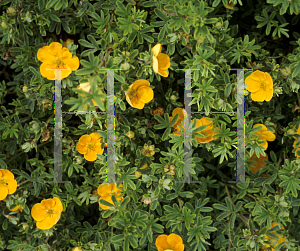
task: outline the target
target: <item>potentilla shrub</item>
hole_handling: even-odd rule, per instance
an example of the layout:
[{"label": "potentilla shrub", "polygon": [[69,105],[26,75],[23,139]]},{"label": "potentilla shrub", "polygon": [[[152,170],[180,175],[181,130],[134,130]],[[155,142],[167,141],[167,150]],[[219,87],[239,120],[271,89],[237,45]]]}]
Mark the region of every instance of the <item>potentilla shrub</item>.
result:
[{"label": "potentilla shrub", "polygon": [[[0,0],[1,64],[0,75],[0,250],[43,250],[154,251],[193,251],[300,250],[299,192],[300,188],[300,95],[300,36],[299,32],[300,2],[296,0],[239,1],[235,0],[148,1],[144,0],[72,1],[63,0],[35,1]],[[56,102],[61,92],[61,116]],[[239,158],[243,165],[237,165]]]}]

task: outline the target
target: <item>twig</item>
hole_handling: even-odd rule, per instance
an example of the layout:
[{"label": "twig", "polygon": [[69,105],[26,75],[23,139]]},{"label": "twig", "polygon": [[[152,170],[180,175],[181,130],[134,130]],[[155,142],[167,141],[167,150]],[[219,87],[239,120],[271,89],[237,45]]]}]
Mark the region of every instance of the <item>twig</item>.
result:
[{"label": "twig", "polygon": [[178,195],[178,199],[180,210],[181,213],[182,211],[182,207],[181,202],[179,197]]},{"label": "twig", "polygon": [[23,182],[18,184],[17,187],[19,187],[25,183],[30,181],[28,180],[27,180],[23,181]]}]

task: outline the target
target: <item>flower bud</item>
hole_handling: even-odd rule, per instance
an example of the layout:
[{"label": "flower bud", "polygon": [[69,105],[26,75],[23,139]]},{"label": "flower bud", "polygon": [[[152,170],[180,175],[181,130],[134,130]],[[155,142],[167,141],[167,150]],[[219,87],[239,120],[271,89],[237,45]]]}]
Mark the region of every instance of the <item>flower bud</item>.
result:
[{"label": "flower bud", "polygon": [[134,138],[135,134],[133,133],[135,132],[129,131],[125,134],[130,138]]},{"label": "flower bud", "polygon": [[285,68],[281,70],[282,75],[285,77],[289,76],[291,73],[291,69],[289,67],[285,67]]},{"label": "flower bud", "polygon": [[3,21],[1,22],[1,26],[3,29],[7,29],[8,27],[7,23]]},{"label": "flower bud", "polygon": [[23,224],[23,229],[25,230],[28,226],[28,224]]},{"label": "flower bud", "polygon": [[295,133],[296,132],[292,129],[290,129],[287,131],[288,135],[294,135]]},{"label": "flower bud", "polygon": [[221,29],[222,25],[222,23],[221,22],[217,22],[216,25],[216,27],[219,31]]},{"label": "flower bud", "polygon": [[22,91],[23,89],[24,94],[25,93],[29,90],[28,89],[26,85],[24,85]]},{"label": "flower bud", "polygon": [[12,17],[16,15],[16,11],[15,8],[11,7],[10,6],[7,10],[7,15],[11,17]]},{"label": "flower bud", "polygon": [[73,250],[71,251],[83,251],[80,247],[77,247],[73,248]]},{"label": "flower bud", "polygon": [[124,70],[128,70],[130,68],[130,64],[127,62],[126,62],[122,64],[122,69]]},{"label": "flower bud", "polygon": [[173,95],[169,98],[173,101],[176,101],[177,99],[178,98],[174,95]]}]

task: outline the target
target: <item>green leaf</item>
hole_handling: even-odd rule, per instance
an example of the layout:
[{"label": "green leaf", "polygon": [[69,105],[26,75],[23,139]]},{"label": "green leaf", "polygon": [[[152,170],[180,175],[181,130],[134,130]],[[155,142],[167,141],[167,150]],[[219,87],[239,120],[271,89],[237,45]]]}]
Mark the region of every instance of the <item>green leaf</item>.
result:
[{"label": "green leaf", "polygon": [[214,8],[218,6],[221,1],[222,0],[214,0],[213,5],[212,3],[212,7],[214,7]]},{"label": "green leaf", "polygon": [[213,204],[213,207],[220,210],[224,211],[228,211],[229,213],[230,209],[223,205],[219,204]]},{"label": "green leaf", "polygon": [[299,74],[300,70],[300,63],[298,63],[298,64],[294,71],[293,70],[292,78],[294,78]]},{"label": "green leaf", "polygon": [[114,205],[103,199],[100,199],[99,201],[101,205],[109,206],[110,207],[114,207]]},{"label": "green leaf", "polygon": [[154,118],[163,124],[163,125],[167,126],[166,122],[160,115],[156,114],[155,113]]},{"label": "green leaf", "polygon": [[231,93],[231,91],[232,87],[230,83],[228,83],[225,88],[224,94],[225,98],[228,98]]},{"label": "green leaf", "polygon": [[124,234],[118,234],[120,235],[116,235],[112,237],[111,237],[110,241],[113,243],[119,242],[123,240],[124,238]]},{"label": "green leaf", "polygon": [[79,39],[78,41],[80,45],[84,46],[85,47],[91,48],[95,48],[92,44],[83,39]]},{"label": "green leaf", "polygon": [[162,141],[165,141],[168,137],[171,132],[171,128],[168,127],[165,131],[162,137]]},{"label": "green leaf", "polygon": [[160,10],[156,8],[154,11],[157,16],[164,21],[168,20],[167,19],[167,16]]},{"label": "green leaf", "polygon": [[62,22],[61,21],[56,15],[50,13],[48,14],[50,18],[54,21],[58,22]]},{"label": "green leaf", "polygon": [[42,11],[43,10],[45,5],[45,1],[43,0],[38,0],[38,6],[40,11]]},{"label": "green leaf", "polygon": [[46,5],[46,9],[50,9],[58,0],[52,0],[48,1],[48,3]]}]

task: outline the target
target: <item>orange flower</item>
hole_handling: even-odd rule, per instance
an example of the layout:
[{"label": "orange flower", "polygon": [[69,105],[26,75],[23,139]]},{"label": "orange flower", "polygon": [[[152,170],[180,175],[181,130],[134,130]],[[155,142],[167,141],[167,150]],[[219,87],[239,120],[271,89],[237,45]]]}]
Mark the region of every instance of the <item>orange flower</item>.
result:
[{"label": "orange flower", "polygon": [[173,233],[168,236],[166,235],[162,235],[158,236],[155,243],[158,250],[159,251],[183,251],[184,249],[184,245],[182,239],[179,235]]},{"label": "orange flower", "polygon": [[16,191],[17,187],[17,182],[14,178],[14,175],[9,170],[5,169],[0,169],[0,200],[4,200],[8,194],[12,194]]},{"label": "orange flower", "polygon": [[69,69],[67,70],[62,70],[61,73],[61,79],[63,79],[67,77],[71,74],[71,72],[78,69],[79,67],[79,60],[77,56],[73,57],[72,56],[72,55],[66,47],[62,48],[61,44],[57,42],[52,42],[49,46],[45,46],[42,48],[38,50],[37,57],[41,62],[43,62],[40,67],[40,69],[41,75],[49,80],[55,80],[55,70],[47,70],[50,69],[57,69],[55,68],[64,69]]},{"label": "orange flower", "polygon": [[164,77],[168,77],[168,73],[167,70],[170,66],[170,60],[169,56],[163,53],[161,53],[162,48],[161,44],[158,43],[150,50],[155,53],[152,59],[152,65],[155,73],[157,73],[162,76]]},{"label": "orange flower", "polygon": [[67,39],[64,43],[64,45],[66,48],[69,43],[74,43],[74,40],[70,39]]},{"label": "orange flower", "polygon": [[[174,129],[174,134],[180,136],[180,133],[181,129],[177,126],[182,126],[182,123],[180,122],[184,122],[184,118],[186,111],[182,108],[175,108],[172,113],[172,115],[169,119],[171,124],[172,120],[175,115],[175,114],[179,114],[179,116],[173,127]],[[187,114],[186,115],[187,117]]]},{"label": "orange flower", "polygon": [[[98,186],[97,192],[100,197],[99,200],[101,199],[103,199],[110,203],[114,205],[114,204],[111,198],[112,195],[115,195],[117,200],[119,201],[122,200],[123,202],[124,198],[119,196],[121,195],[121,190],[117,188],[115,183],[105,183]],[[100,200],[99,203],[99,204],[102,209],[106,210],[110,208],[111,207],[100,204]],[[122,183],[121,185],[120,183],[120,187],[123,187]]]},{"label": "orange flower", "polygon": [[44,230],[52,228],[58,221],[60,219],[61,213],[63,210],[63,206],[59,198],[55,197],[52,199],[41,200],[43,201],[34,205],[31,210],[31,214],[32,216],[37,222],[36,224],[37,228]]},{"label": "orange flower", "polygon": [[[89,93],[93,93],[91,91],[91,87],[90,82],[86,82],[86,83],[79,84],[77,87],[77,89],[82,90]],[[98,93],[101,94],[103,93],[101,89],[98,88]],[[97,107],[97,104],[92,98],[92,101],[95,107],[96,105]],[[84,97],[85,96],[84,94],[80,94],[80,96]],[[105,99],[102,98],[101,99],[104,103]]]},{"label": "orange flower", "polygon": [[99,134],[97,133],[93,133],[89,135],[86,134],[80,137],[79,141],[76,146],[77,149],[79,153],[84,154],[84,158],[89,161],[95,161],[97,158],[97,154],[103,154],[104,150],[104,149],[101,148],[101,138]]},{"label": "orange flower", "polygon": [[125,92],[126,99],[130,106],[131,106],[138,109],[143,109],[145,104],[149,102],[153,99],[154,95],[154,94],[153,90],[148,86],[150,86],[150,82],[144,79],[139,79],[141,80],[137,80],[130,85],[128,91]]},{"label": "orange flower", "polygon": [[247,160],[251,161],[255,161],[256,163],[251,165],[250,169],[255,175],[256,173],[257,172],[259,168],[263,167],[267,164],[263,161],[266,160],[268,160],[268,155],[264,156],[260,155],[260,156],[261,157],[257,158],[256,154],[254,154]]},{"label": "orange flower", "polygon": [[[300,155],[297,154],[297,151],[300,150],[299,146],[296,150],[295,154],[296,158],[300,158]],[[293,147],[295,147],[295,144],[298,142],[296,137],[293,136],[293,137],[295,140],[293,144]],[[296,134],[299,134],[300,136],[300,125],[297,130]],[[296,125],[292,128],[295,130]]]},{"label": "orange flower", "polygon": [[202,117],[201,119],[197,119],[196,126],[199,127],[203,125],[207,125],[207,128],[197,133],[200,133],[204,135],[206,137],[204,138],[196,137],[198,144],[203,143],[207,143],[212,141],[218,138],[213,138],[214,135],[218,133],[215,131],[213,131],[213,122],[211,120],[207,120],[210,118],[206,117]]},{"label": "orange flower", "polygon": [[[273,246],[275,247],[280,244],[284,242],[285,242],[286,238],[282,236],[279,234],[278,234],[274,231],[272,231],[272,233],[278,236],[279,237],[280,237],[277,241],[278,242],[274,245]],[[268,240],[269,238],[272,243],[272,245],[275,241],[276,243],[276,239],[272,239],[271,237],[267,236],[266,237]],[[278,225],[278,223],[274,222],[272,224],[272,228]],[[266,244],[264,244],[267,248],[271,246],[267,244]],[[284,227],[282,223],[281,225],[281,229],[284,229]],[[274,247],[273,249],[272,247],[272,251],[275,251]],[[269,230],[268,226],[267,229]]]},{"label": "orange flower", "polygon": [[23,211],[22,207],[21,209],[19,204],[18,206],[17,206],[12,209],[11,210],[9,206],[7,207],[10,211],[14,212],[15,211],[20,210],[21,213]]},{"label": "orange flower", "polygon": [[245,84],[247,85],[246,89],[250,92],[251,92],[251,97],[253,101],[261,102],[266,101],[270,101],[273,96],[273,82],[271,77],[269,73],[257,70],[254,72],[249,76],[245,79]]},{"label": "orange flower", "polygon": [[258,140],[263,140],[264,142],[259,145],[263,146],[265,149],[263,150],[266,150],[268,146],[267,140],[268,141],[274,141],[276,138],[275,134],[269,131],[268,130],[266,126],[262,124],[257,124],[252,127],[254,128],[258,126],[262,126],[262,127],[259,131],[255,132],[254,133],[254,134],[259,136]]}]

